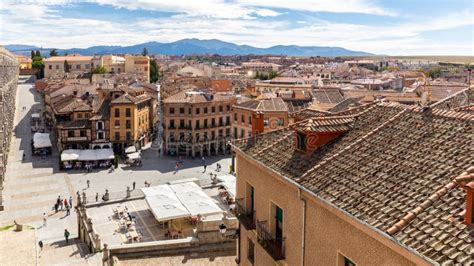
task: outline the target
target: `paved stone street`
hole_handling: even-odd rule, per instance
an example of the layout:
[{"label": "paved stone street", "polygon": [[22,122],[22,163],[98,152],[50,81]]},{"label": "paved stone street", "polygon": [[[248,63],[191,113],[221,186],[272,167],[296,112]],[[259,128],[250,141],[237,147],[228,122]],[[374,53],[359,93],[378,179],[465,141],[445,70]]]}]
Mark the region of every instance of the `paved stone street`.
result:
[{"label": "paved stone street", "polygon": [[[217,162],[221,163],[223,171],[217,174],[224,174],[228,172],[231,161],[229,157],[214,157],[205,158],[208,172],[204,173],[201,159],[185,159],[180,169],[175,173],[176,158],[168,157],[159,157],[158,151],[150,149],[143,151],[142,167],[128,167],[122,164],[113,173],[106,169],[100,170],[96,169],[89,173],[84,170],[58,171],[59,154],[53,149],[53,155],[46,158],[31,155],[31,144],[32,134],[30,130],[30,115],[43,109],[42,96],[34,90],[32,83],[22,83],[26,78],[22,77],[19,84],[17,95],[17,111],[15,119],[16,126],[12,140],[3,195],[4,199],[5,211],[0,212],[0,225],[12,224],[14,219],[19,223],[28,224],[36,228],[36,242],[41,239],[45,244],[45,249],[37,264],[94,264],[94,260],[85,260],[81,246],[74,244],[73,240],[69,245],[57,244],[64,240],[63,233],[65,228],[69,230],[72,238],[77,237],[77,225],[75,212],[71,212],[71,216],[66,216],[64,212],[55,213],[52,209],[56,199],[60,194],[62,198],[73,196],[75,201],[76,191],[86,192],[89,201],[95,200],[96,193],[103,194],[107,188],[110,193],[123,192],[135,181],[137,189],[143,187],[145,181],[151,182],[152,186],[179,179],[196,178],[200,179],[202,184],[210,183],[209,172],[215,171]],[[48,214],[47,226],[43,226],[43,212]],[[86,180],[90,180],[90,189],[86,184]],[[59,252],[52,252],[55,248]],[[25,157],[21,159],[24,152]]]}]

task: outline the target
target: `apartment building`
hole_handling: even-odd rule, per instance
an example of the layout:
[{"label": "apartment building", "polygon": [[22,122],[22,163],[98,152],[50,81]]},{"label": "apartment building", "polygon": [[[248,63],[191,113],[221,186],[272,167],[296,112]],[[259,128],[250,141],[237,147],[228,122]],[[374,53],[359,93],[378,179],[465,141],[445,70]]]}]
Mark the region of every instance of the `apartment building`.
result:
[{"label": "apartment building", "polygon": [[307,83],[304,79],[300,78],[286,77],[277,77],[271,80],[259,81],[255,82],[255,91],[260,94],[265,93],[275,93],[279,91],[283,91],[302,90],[310,91],[312,87],[311,83]]},{"label": "apartment building", "polygon": [[260,62],[243,62],[241,66],[241,70],[244,71],[247,75],[251,76],[255,76],[257,72],[260,73],[269,73],[273,71],[277,72],[278,71],[280,70],[281,66],[277,64],[272,63]]},{"label": "apartment building", "polygon": [[239,103],[232,106],[232,130],[234,139],[254,136],[261,133],[283,128],[288,125],[288,109],[287,105],[282,98],[278,97],[260,100],[250,100]]},{"label": "apartment building", "polygon": [[135,74],[141,77],[144,82],[149,82],[150,60],[148,56],[134,55],[128,55],[120,56],[112,55],[90,56],[83,56],[75,54],[76,55],[60,56],[54,56],[43,60],[45,67],[45,78],[63,78],[66,72],[65,65],[65,61],[67,61],[69,66],[68,73],[75,74],[80,74],[92,71],[92,69],[99,66],[103,66],[109,73],[124,73]]},{"label": "apartment building", "polygon": [[67,56],[54,56],[43,60],[44,66],[44,72],[45,78],[53,78],[62,77],[66,74],[65,64],[66,60],[69,66],[68,69],[69,73],[74,74],[80,74],[86,72],[90,72],[93,67],[92,62],[93,56],[69,55]]},{"label": "apartment building", "polygon": [[473,202],[474,170],[472,166],[473,115],[466,112],[416,108],[394,103],[377,103],[348,115],[336,115],[316,116],[283,129],[274,131],[254,137],[235,141],[232,145],[235,151],[237,180],[236,213],[241,223],[237,261],[242,265],[468,265],[474,263],[472,255]]},{"label": "apartment building", "polygon": [[151,141],[149,138],[153,128],[153,102],[151,97],[146,94],[145,90],[137,88],[131,89],[127,87],[123,87],[119,90],[111,91],[112,97],[110,101],[110,136],[115,151],[122,152],[129,146],[135,146],[138,150]]},{"label": "apartment building", "polygon": [[236,99],[232,93],[215,93],[208,90],[195,90],[182,91],[163,100],[163,109],[164,119],[163,123],[164,131],[164,148],[166,153],[174,155],[201,156],[215,154],[223,154],[229,151],[228,141],[231,135],[231,106],[235,103]]}]

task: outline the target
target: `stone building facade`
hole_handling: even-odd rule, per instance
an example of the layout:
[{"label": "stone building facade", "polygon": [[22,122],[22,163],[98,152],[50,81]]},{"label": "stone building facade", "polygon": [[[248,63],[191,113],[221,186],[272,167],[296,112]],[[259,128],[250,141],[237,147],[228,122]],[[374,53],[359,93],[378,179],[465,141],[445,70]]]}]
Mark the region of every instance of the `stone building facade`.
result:
[{"label": "stone building facade", "polygon": [[7,50],[0,46],[0,127],[1,125],[0,132],[0,210],[3,210],[3,203],[1,194],[3,187],[3,182],[5,175],[6,167],[10,145],[10,140],[13,127],[15,111],[15,105],[17,85],[19,70],[19,65],[15,56]]},{"label": "stone building facade", "polygon": [[227,143],[231,135],[231,106],[235,103],[236,99],[234,95],[230,93],[214,93],[209,91],[199,90],[191,90],[178,93],[167,98],[163,102],[164,106],[163,110],[164,116],[163,127],[164,125],[164,151],[170,154],[177,155],[198,156],[221,154],[229,150]]}]

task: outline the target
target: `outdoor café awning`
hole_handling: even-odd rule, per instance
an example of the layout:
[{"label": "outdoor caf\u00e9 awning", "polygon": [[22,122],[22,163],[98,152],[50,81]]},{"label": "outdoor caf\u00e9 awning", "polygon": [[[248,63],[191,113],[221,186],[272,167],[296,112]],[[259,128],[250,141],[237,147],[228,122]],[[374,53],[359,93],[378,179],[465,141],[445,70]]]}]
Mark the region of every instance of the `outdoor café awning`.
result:
[{"label": "outdoor caf\u00e9 awning", "polygon": [[49,135],[49,133],[35,133],[33,137],[33,144],[34,148],[45,148],[50,147],[52,146],[51,141]]},{"label": "outdoor caf\u00e9 awning", "polygon": [[114,154],[112,149],[99,149],[93,150],[89,149],[83,150],[78,150],[71,149],[67,150],[64,150],[61,154],[61,161],[91,161],[110,160],[114,159]]},{"label": "outdoor caf\u00e9 awning", "polygon": [[137,152],[136,147],[134,146],[130,146],[125,149],[125,153],[130,154],[128,153],[133,153]]},{"label": "outdoor caf\u00e9 awning", "polygon": [[146,196],[146,201],[155,217],[159,222],[175,219],[200,215],[205,216],[223,212],[223,210],[216,204],[212,198],[208,195],[197,185],[193,181],[184,183],[169,185],[163,185],[145,188],[141,188]]}]

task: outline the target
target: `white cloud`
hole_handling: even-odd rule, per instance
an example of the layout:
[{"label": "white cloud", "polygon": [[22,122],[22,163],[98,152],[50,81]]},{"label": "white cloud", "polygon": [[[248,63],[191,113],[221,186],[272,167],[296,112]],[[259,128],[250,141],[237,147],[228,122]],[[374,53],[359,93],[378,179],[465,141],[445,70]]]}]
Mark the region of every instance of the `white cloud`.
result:
[{"label": "white cloud", "polygon": [[[279,13],[261,6],[250,9],[242,9],[237,5],[235,10],[226,10],[223,14],[233,13],[229,19],[229,15],[219,15],[219,10],[229,4],[221,1],[203,0],[207,3],[218,2],[222,5],[207,11],[195,3],[185,7],[179,15],[147,19],[137,18],[113,21],[109,21],[99,17],[92,19],[63,17],[58,6],[11,5],[7,8],[0,8],[0,43],[5,44],[19,43],[40,45],[47,47],[69,48],[74,47],[81,48],[96,45],[130,45],[150,41],[168,42],[186,38],[216,39],[261,47],[265,47],[281,44],[328,46],[336,46],[375,53],[398,54],[473,54],[472,36],[466,36],[466,41],[455,43],[449,41],[434,43],[420,37],[426,32],[450,29],[473,24],[471,11],[467,10],[420,22],[402,22],[392,25],[365,25],[345,23],[338,23],[320,20],[311,23],[303,20],[296,21],[297,26],[291,21],[271,17],[280,15]],[[177,4],[172,4],[165,10],[174,12],[178,10]],[[156,5],[155,1],[139,0],[142,5]],[[119,1],[125,6],[130,1],[115,0],[115,7]],[[263,20],[254,15],[270,17]],[[129,9],[140,7],[135,7],[127,5]],[[276,1],[272,7],[280,3]]]}]

